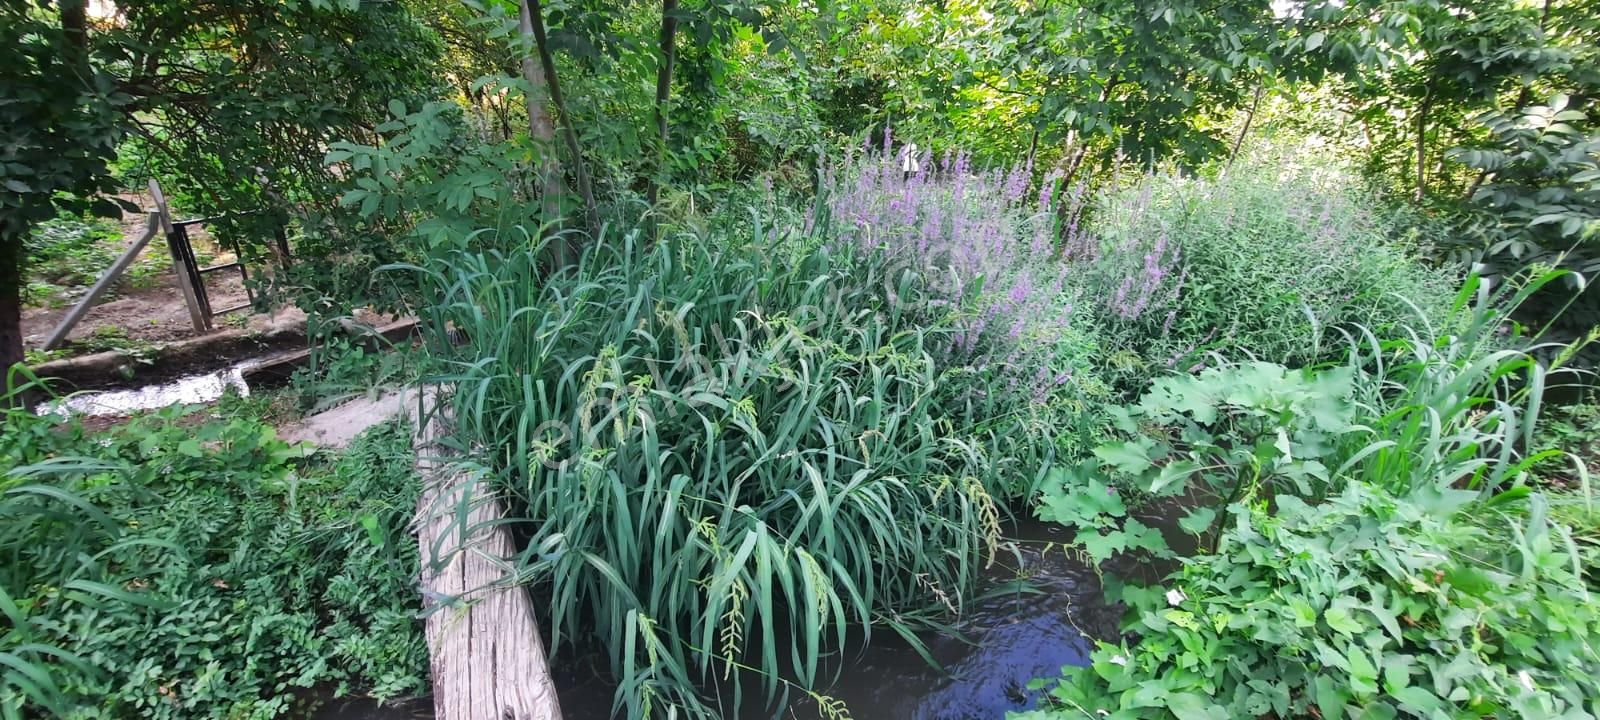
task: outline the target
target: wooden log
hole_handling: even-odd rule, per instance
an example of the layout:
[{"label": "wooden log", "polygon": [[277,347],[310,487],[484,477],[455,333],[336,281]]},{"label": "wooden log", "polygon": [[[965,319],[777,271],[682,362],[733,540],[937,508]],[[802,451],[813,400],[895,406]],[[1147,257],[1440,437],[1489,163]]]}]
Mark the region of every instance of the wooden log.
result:
[{"label": "wooden log", "polygon": [[[439,720],[560,720],[561,713],[529,594],[511,578],[515,546],[502,520],[502,507],[485,479],[451,465],[446,448],[439,442],[445,434],[436,413],[420,413],[423,423],[418,438],[418,466],[423,484],[414,524],[419,540],[426,638],[430,649],[435,716]],[[433,393],[426,393],[423,403],[433,403]]]}]

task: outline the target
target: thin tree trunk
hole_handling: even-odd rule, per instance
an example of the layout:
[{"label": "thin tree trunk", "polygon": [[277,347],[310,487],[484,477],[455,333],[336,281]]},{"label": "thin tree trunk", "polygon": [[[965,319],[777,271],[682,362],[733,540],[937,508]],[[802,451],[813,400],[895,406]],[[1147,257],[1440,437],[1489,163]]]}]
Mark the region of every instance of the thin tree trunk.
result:
[{"label": "thin tree trunk", "polygon": [[1426,141],[1427,121],[1433,99],[1433,92],[1431,87],[1424,98],[1417,117],[1415,153],[1415,180],[1416,184],[1414,200],[1419,203],[1425,198],[1427,173],[1426,160]]},{"label": "thin tree trunk", "polygon": [[580,197],[584,204],[586,219],[590,233],[598,233],[600,226],[599,214],[586,164],[572,115],[567,108],[561,91],[553,56],[548,47],[546,28],[542,16],[542,3],[538,0],[531,0],[531,12],[532,26],[540,62],[544,69],[551,100],[556,110],[571,159],[574,177]]},{"label": "thin tree trunk", "polygon": [[666,113],[675,61],[675,36],[677,20],[674,14],[678,6],[678,0],[662,0],[662,21],[659,41],[660,55],[655,96],[654,117],[656,128],[656,155],[647,191],[647,202],[653,208],[658,200],[661,177],[665,170],[665,158],[668,139],[668,118]]},{"label": "thin tree trunk", "polygon": [[[1087,141],[1081,143],[1071,162],[1063,179],[1063,185],[1069,188],[1074,181],[1078,172],[1088,153],[1089,147]],[[1117,75],[1113,74],[1102,89],[1099,98],[1099,104],[1104,105],[1109,99],[1111,92],[1120,82]]]},{"label": "thin tree trunk", "polygon": [[58,15],[66,44],[64,51],[68,54],[67,59],[81,72],[87,72],[88,44],[86,0],[62,0],[59,5]]},{"label": "thin tree trunk", "polygon": [[1243,127],[1232,148],[1227,164],[1230,168],[1235,161],[1244,141],[1248,135],[1257,112],[1264,88],[1263,84],[1258,84]]},{"label": "thin tree trunk", "polygon": [[[24,341],[21,319],[24,276],[23,269],[26,259],[25,240],[32,228],[23,211],[10,216],[0,216],[0,407],[18,403],[29,406],[32,399],[22,394],[12,395],[12,380],[22,381],[20,375],[12,375],[25,360]],[[57,15],[65,42],[61,48],[64,59],[74,68],[76,84],[87,85],[89,75],[86,0],[62,0],[58,5]],[[30,203],[50,201],[33,199],[23,194],[21,202],[25,211]]]},{"label": "thin tree trunk", "polygon": [[[529,54],[521,58],[521,72],[527,85],[526,100],[530,136],[539,147],[538,169],[544,223],[548,223],[561,217],[561,199],[565,192],[561,168],[555,152],[554,126],[548,110],[549,97],[544,74],[537,59]],[[529,0],[520,0],[520,31],[525,38],[533,39],[533,26]],[[555,242],[556,261],[560,265],[568,265],[575,259],[568,244],[564,240]]]}]

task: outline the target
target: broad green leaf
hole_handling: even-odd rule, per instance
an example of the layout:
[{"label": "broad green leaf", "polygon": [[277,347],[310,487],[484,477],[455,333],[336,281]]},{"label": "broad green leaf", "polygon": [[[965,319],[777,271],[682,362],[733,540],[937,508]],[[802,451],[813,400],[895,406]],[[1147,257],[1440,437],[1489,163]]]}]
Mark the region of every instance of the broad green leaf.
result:
[{"label": "broad green leaf", "polygon": [[1151,446],[1148,439],[1141,438],[1134,441],[1103,444],[1093,450],[1094,455],[1121,472],[1131,474],[1139,474],[1150,468],[1152,463],[1148,453]]}]

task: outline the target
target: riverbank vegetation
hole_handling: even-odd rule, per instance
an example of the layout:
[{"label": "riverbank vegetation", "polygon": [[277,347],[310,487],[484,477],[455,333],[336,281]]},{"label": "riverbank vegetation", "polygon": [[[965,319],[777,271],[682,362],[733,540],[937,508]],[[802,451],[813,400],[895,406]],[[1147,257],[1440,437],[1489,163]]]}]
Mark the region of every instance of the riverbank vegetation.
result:
[{"label": "riverbank vegetation", "polygon": [[360,689],[386,699],[423,692],[427,658],[412,596],[418,546],[408,532],[417,491],[408,427],[395,425],[375,427],[336,460],[277,439],[273,427],[248,417],[227,417],[179,407],[90,434],[80,425],[11,409],[0,451],[4,472],[3,589],[0,599],[8,621],[3,649],[9,682],[0,696],[5,712],[44,712],[63,717],[273,717],[298,712],[327,692]]},{"label": "riverbank vegetation", "polygon": [[[555,657],[595,657],[615,717],[734,717],[802,707],[836,718],[851,711],[827,693],[860,646],[954,634],[1018,519],[1054,524],[1127,611],[1119,633],[1097,638],[1090,660],[1016,692],[1023,718],[1600,718],[1597,585],[1595,272],[1600,270],[1600,8],[1591,1],[1192,3],[736,3],[282,2],[16,5],[6,5],[0,241],[12,271],[0,302],[0,362],[23,357],[13,311],[23,291],[53,296],[106,254],[83,210],[114,210],[109,194],[155,178],[265,268],[273,229],[288,232],[294,262],[252,276],[263,296],[300,305],[324,328],[358,307],[417,317],[420,348],[379,354],[330,334],[283,404],[319,410],[333,394],[410,381],[437,391],[460,465],[503,501],[519,547],[506,575],[534,596]],[[380,426],[342,455],[285,444],[242,402],[209,419],[170,410],[101,431],[23,411],[19,392],[4,416],[0,711],[10,716],[296,717],[327,693],[407,698],[427,691],[412,523],[417,491],[408,429]]]}]

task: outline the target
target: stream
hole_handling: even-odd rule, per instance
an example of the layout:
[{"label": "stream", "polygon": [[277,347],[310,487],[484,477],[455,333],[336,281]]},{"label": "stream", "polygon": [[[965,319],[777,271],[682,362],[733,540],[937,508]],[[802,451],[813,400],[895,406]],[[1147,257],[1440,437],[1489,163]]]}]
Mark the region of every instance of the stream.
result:
[{"label": "stream", "polygon": [[[1100,579],[1093,569],[1071,559],[1061,545],[1068,534],[1063,528],[1027,522],[1011,531],[1021,542],[1015,554],[1002,551],[987,574],[985,586],[1005,590],[988,593],[969,605],[957,629],[966,639],[940,635],[921,638],[945,672],[933,668],[899,637],[888,631],[876,634],[871,645],[854,653],[839,679],[821,693],[844,702],[853,717],[880,720],[1001,720],[1006,712],[1034,708],[1042,691],[1026,690],[1031,679],[1058,677],[1063,666],[1087,666],[1094,638],[1115,638],[1121,609],[1103,602]],[[790,706],[778,716],[788,718],[821,718],[809,698]],[[1054,550],[1043,554],[1045,543],[1055,543]]]},{"label": "stream", "polygon": [[[845,659],[836,679],[819,693],[844,702],[851,717],[874,720],[1002,720],[1007,712],[1035,708],[1042,692],[1026,690],[1029,680],[1058,677],[1062,666],[1086,666],[1094,638],[1115,638],[1121,609],[1104,601],[1099,577],[1093,569],[1072,559],[1061,546],[1068,531],[1046,523],[1026,521],[1011,527],[1012,549],[1002,549],[985,575],[977,600],[970,602],[955,630],[963,637],[930,633],[920,637],[943,671],[930,666],[908,643],[888,629],[874,633],[870,646],[856,640],[839,656]],[[552,663],[564,720],[609,720],[614,685],[607,679],[601,654],[561,654]],[[333,700],[319,709],[314,720],[420,720],[433,717],[425,700],[383,707],[364,700]],[[763,707],[756,681],[746,682],[746,699],[738,720],[820,720],[823,716],[811,698],[792,691],[782,707]]]}]

